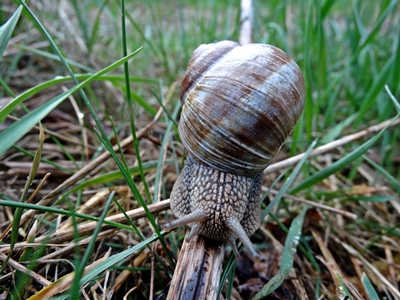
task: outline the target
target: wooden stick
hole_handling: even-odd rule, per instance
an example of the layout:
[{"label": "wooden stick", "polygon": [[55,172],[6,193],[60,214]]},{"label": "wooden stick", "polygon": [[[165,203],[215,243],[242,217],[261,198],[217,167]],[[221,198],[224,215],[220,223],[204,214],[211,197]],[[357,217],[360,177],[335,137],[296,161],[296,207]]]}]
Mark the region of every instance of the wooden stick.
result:
[{"label": "wooden stick", "polygon": [[224,243],[211,240],[201,236],[196,236],[189,243],[184,242],[181,249],[167,298],[167,300],[184,299],[188,300],[195,299],[217,299],[218,288],[222,271],[222,265],[225,252]]}]

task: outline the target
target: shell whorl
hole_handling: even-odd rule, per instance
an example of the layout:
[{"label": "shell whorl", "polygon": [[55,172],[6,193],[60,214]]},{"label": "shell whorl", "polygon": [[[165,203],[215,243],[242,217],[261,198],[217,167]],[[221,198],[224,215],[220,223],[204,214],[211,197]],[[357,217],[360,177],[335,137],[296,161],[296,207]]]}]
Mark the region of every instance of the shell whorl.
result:
[{"label": "shell whorl", "polygon": [[246,176],[251,176],[259,173],[267,167],[297,123],[303,110],[305,99],[305,90],[302,72],[295,62],[281,50],[273,46],[260,44],[250,44],[242,46],[234,42],[224,41],[214,44],[202,45],[195,50],[191,59],[181,87],[181,100],[183,105],[179,129],[181,140],[190,153],[196,158],[212,167],[224,171]]}]

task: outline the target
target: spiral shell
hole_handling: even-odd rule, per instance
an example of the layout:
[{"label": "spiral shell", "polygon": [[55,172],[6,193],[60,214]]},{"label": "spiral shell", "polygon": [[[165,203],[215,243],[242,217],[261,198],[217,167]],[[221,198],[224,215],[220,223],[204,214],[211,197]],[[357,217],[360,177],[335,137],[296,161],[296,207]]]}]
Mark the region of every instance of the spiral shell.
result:
[{"label": "spiral shell", "polygon": [[194,52],[182,83],[181,92],[181,100],[183,105],[179,129],[181,139],[184,145],[193,156],[202,162],[219,170],[245,176],[252,176],[258,174],[267,167],[297,123],[303,110],[305,99],[304,78],[298,65],[283,51],[273,46],[261,44],[250,44],[242,46],[229,40],[213,44],[201,45]]}]

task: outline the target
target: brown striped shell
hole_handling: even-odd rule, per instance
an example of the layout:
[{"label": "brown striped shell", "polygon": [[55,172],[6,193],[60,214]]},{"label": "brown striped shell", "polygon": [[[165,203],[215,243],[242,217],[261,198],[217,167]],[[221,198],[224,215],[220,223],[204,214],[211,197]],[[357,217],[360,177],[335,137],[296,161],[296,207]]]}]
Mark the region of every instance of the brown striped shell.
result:
[{"label": "brown striped shell", "polygon": [[261,172],[267,167],[297,123],[303,110],[305,99],[305,89],[303,75],[297,64],[281,50],[273,46],[262,44],[250,44],[242,46],[232,41],[224,41],[213,44],[201,45],[194,52],[182,83],[181,92],[181,100],[183,105],[179,129],[181,140],[190,153],[201,162],[219,170],[245,176],[252,176]]}]

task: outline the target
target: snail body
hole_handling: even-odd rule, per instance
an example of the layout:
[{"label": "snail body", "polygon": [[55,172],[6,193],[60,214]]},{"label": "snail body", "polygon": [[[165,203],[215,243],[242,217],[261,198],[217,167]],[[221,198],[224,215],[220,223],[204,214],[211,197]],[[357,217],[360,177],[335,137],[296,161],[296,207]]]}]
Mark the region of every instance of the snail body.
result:
[{"label": "snail body", "polygon": [[179,131],[182,142],[189,153],[184,167],[171,192],[171,208],[178,219],[165,225],[166,231],[185,224],[192,228],[186,240],[198,234],[214,239],[228,242],[237,256],[236,239],[240,239],[253,255],[258,256],[248,237],[260,226],[260,212],[259,195],[262,182],[262,171],[267,167],[297,123],[303,110],[305,99],[304,79],[300,69],[294,61],[281,50],[270,45],[256,44],[241,45],[230,41],[224,41],[219,43],[202,45],[194,51],[181,86],[181,94],[182,110]]}]

